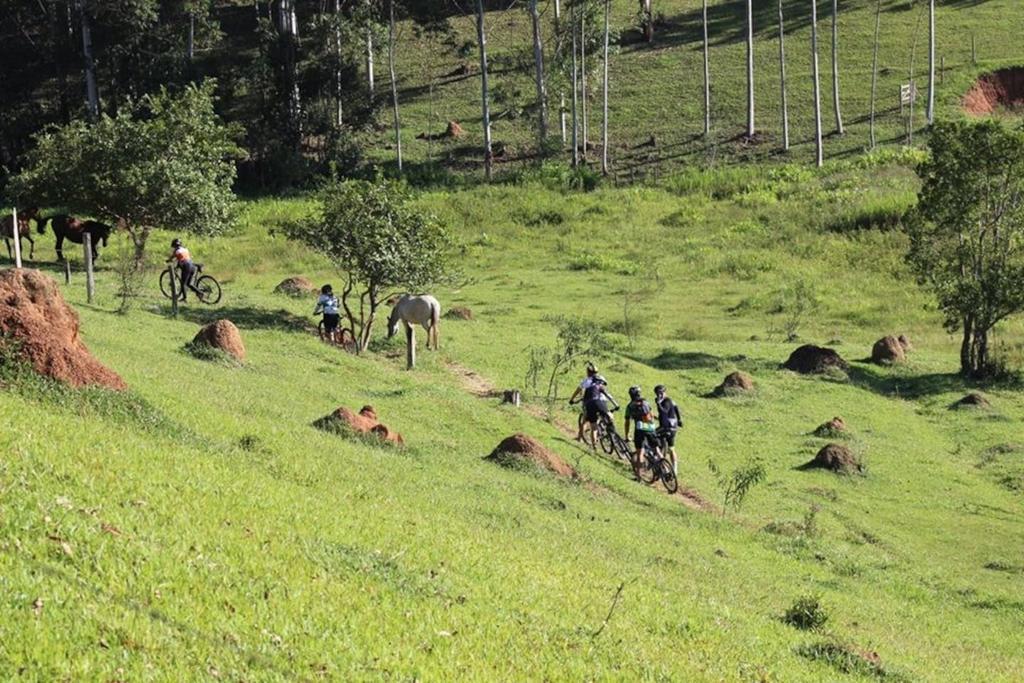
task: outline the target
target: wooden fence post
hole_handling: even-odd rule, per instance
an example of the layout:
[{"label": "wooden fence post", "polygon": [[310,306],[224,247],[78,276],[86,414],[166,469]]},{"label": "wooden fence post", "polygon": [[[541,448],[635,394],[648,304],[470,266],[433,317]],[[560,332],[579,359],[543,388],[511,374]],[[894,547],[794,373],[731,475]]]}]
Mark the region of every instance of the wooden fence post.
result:
[{"label": "wooden fence post", "polygon": [[65,258],[64,261],[64,266],[65,284],[68,285],[70,284],[71,276],[71,268],[70,261]]},{"label": "wooden fence post", "polygon": [[415,333],[412,325],[406,325],[407,347],[407,369],[414,369],[416,360],[415,341]]},{"label": "wooden fence post", "polygon": [[19,269],[22,267],[21,251],[20,246],[20,227],[18,223],[17,209],[14,206],[12,217],[12,230],[14,246],[14,253],[15,267]]},{"label": "wooden fence post", "polygon": [[175,268],[172,262],[168,267],[169,282],[171,299],[171,306],[172,316],[176,318],[178,314],[178,295]]},{"label": "wooden fence post", "polygon": [[93,266],[92,239],[90,232],[83,232],[83,245],[86,274],[87,302],[92,304],[94,297],[94,290],[95,286]]}]

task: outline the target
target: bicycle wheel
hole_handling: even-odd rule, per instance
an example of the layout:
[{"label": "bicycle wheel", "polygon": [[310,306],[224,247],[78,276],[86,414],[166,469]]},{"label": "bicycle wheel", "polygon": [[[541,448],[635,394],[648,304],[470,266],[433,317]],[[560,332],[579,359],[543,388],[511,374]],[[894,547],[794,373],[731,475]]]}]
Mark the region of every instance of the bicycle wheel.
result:
[{"label": "bicycle wheel", "polygon": [[666,489],[669,494],[674,494],[678,489],[678,480],[672,467],[672,463],[666,458],[659,460],[660,472],[660,478]]},{"label": "bicycle wheel", "polygon": [[324,322],[321,318],[318,325],[318,331],[319,337],[321,341],[327,341],[327,339]]},{"label": "bicycle wheel", "polygon": [[658,478],[658,471],[652,465],[646,446],[643,446],[639,460],[635,458],[631,460],[634,473],[644,484],[651,484]]},{"label": "bicycle wheel", "polygon": [[628,443],[617,433],[613,432],[612,437],[616,453],[619,457],[627,462],[631,462],[632,455]]},{"label": "bicycle wheel", "polygon": [[195,287],[197,291],[197,295],[202,302],[210,305],[218,303],[221,297],[221,289],[219,284],[212,276],[204,275],[199,277],[196,281]]},{"label": "bicycle wheel", "polygon": [[599,442],[604,453],[608,455],[614,455],[616,448],[613,438],[613,433],[609,426],[600,422],[599,423]]},{"label": "bicycle wheel", "polygon": [[170,278],[170,274],[168,270],[163,270],[159,279],[159,285],[162,295],[170,300],[172,298]]}]

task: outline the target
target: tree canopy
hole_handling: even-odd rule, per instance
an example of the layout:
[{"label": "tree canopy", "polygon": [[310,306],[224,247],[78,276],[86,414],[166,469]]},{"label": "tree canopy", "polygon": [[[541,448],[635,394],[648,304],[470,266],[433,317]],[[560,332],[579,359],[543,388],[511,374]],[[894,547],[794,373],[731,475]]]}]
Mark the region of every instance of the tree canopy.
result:
[{"label": "tree canopy", "polygon": [[940,122],[933,129],[929,145],[931,156],[917,168],[923,182],[915,215],[909,224],[910,250],[907,258],[921,283],[934,293],[949,331],[962,331],[961,372],[978,378],[990,372],[988,334],[997,323],[1024,309],[1024,127],[1009,128],[999,121],[967,122]]}]

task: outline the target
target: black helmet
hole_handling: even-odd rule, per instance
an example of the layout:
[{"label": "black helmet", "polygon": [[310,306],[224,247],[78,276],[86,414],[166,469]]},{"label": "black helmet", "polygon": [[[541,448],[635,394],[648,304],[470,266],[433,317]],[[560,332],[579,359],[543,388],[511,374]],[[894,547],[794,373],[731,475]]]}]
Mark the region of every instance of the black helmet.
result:
[{"label": "black helmet", "polygon": [[181,246],[182,244],[181,240],[177,238],[174,238],[171,242],[171,247],[173,248],[177,248]]},{"label": "black helmet", "polygon": [[660,384],[654,387],[654,393],[657,395],[661,395],[665,393],[667,388],[663,385]]},{"label": "black helmet", "polygon": [[321,293],[323,294],[327,294],[332,293],[333,290],[331,285],[330,284],[326,284],[321,287]]},{"label": "black helmet", "polygon": [[641,398],[641,390],[639,386],[631,386],[628,391],[629,395],[632,400],[636,400]]},{"label": "black helmet", "polygon": [[586,373],[590,376],[596,375],[598,371],[596,365],[592,362],[588,361],[586,368]]},{"label": "black helmet", "polygon": [[592,375],[592,382],[607,385],[607,381],[603,376],[599,374]]}]

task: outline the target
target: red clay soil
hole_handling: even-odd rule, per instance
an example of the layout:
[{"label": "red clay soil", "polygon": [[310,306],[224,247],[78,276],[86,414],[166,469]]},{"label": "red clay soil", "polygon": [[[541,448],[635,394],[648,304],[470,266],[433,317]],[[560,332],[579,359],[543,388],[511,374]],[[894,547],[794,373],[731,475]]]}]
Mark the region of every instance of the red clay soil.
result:
[{"label": "red clay soil", "polygon": [[18,270],[11,269],[0,272],[0,334],[14,340],[16,352],[31,365],[37,373],[76,387],[95,385],[117,390],[124,390],[128,387],[121,377],[94,358],[82,341],[79,334],[80,326],[78,315],[65,301],[55,281],[37,270],[24,269]]},{"label": "red clay soil", "polygon": [[220,350],[232,356],[240,361],[244,361],[246,357],[246,350],[238,329],[230,320],[221,319],[202,327],[193,340],[193,344],[203,344]]},{"label": "red clay soil", "polygon": [[843,418],[837,416],[818,426],[813,433],[816,436],[823,438],[835,437],[847,433],[847,426]]},{"label": "red clay soil", "polygon": [[807,466],[828,469],[834,472],[847,474],[861,472],[863,468],[857,456],[848,448],[840,444],[830,443],[825,446],[817,453],[815,457]]},{"label": "red clay soil", "polygon": [[536,439],[526,434],[518,433],[503,439],[487,458],[500,465],[513,468],[520,465],[535,466],[563,477],[574,478],[578,476],[576,470]]},{"label": "red clay soil", "polygon": [[989,400],[981,394],[976,392],[971,392],[952,404],[950,408],[955,410],[962,409],[979,409],[986,410],[991,408],[992,406]]},{"label": "red clay soil", "polygon": [[721,384],[714,389],[710,396],[715,397],[725,397],[742,395],[752,392],[755,388],[752,377],[740,371],[736,371],[726,376]]},{"label": "red clay soil", "polygon": [[795,349],[782,367],[801,374],[818,374],[825,373],[834,368],[844,371],[850,369],[847,363],[834,349],[807,344]]},{"label": "red clay soil", "polygon": [[471,309],[460,306],[456,306],[449,309],[444,316],[447,319],[452,319],[468,321],[473,320],[473,315]]},{"label": "red clay soil", "polygon": [[1024,67],[1012,67],[985,74],[980,77],[966,94],[963,99],[963,108],[969,114],[977,116],[989,115],[1000,109],[1017,110],[1024,108]]},{"label": "red clay soil", "polygon": [[400,445],[405,443],[403,437],[398,433],[391,430],[385,425],[380,422],[375,411],[372,406],[365,406],[357,413],[343,406],[338,408],[332,413],[316,421],[315,425],[321,428],[340,424],[356,433],[363,434],[372,433],[385,441]]},{"label": "red clay soil", "polygon": [[896,336],[888,335],[876,341],[872,348],[871,357],[872,362],[879,364],[892,364],[901,362],[906,359],[906,348]]}]

